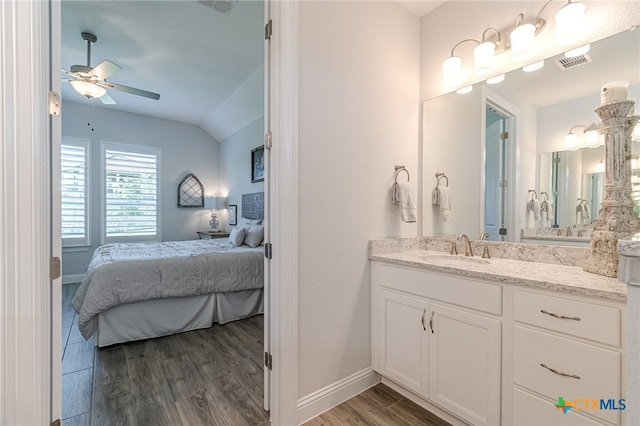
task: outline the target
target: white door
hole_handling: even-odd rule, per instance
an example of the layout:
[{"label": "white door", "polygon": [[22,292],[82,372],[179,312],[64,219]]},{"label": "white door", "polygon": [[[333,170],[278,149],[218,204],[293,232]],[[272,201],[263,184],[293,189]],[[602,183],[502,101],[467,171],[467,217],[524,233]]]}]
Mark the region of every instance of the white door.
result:
[{"label": "white door", "polygon": [[[269,145],[270,141],[271,127],[270,105],[271,99],[271,81],[270,76],[271,58],[270,37],[267,36],[267,26],[265,28],[264,69],[264,123],[265,135],[264,166],[265,170],[264,191],[264,217],[263,222],[265,226],[265,233],[264,238],[265,244],[265,248],[271,248],[271,225],[270,220],[272,211],[270,202],[271,166],[271,150]],[[270,257],[265,250],[264,273],[264,291],[263,295],[264,303],[264,351],[265,355],[264,372],[264,401],[263,406],[265,410],[270,411],[270,406],[271,366],[270,357],[272,352],[271,345],[271,335],[270,331],[271,321],[271,295],[272,295],[270,282],[271,266]],[[265,1],[265,25],[269,25],[270,21],[270,1]]]},{"label": "white door", "polygon": [[374,329],[376,345],[374,360],[374,369],[408,388],[426,397],[428,396],[428,355],[427,351],[428,333],[430,328],[427,302],[388,290],[381,289],[377,291],[374,317]]},{"label": "white door", "polygon": [[507,168],[508,129],[509,125],[507,117],[492,106],[486,105],[485,151],[485,218],[484,231],[489,232],[489,240],[500,241],[505,240],[504,233],[507,229],[506,222],[508,204],[508,195],[506,189],[508,185]]},{"label": "white door", "polygon": [[432,401],[474,425],[495,425],[500,423],[500,403],[501,363],[500,350],[501,346],[501,323],[497,320],[432,303],[429,316],[433,318],[433,333],[430,333],[429,350],[429,394]]}]

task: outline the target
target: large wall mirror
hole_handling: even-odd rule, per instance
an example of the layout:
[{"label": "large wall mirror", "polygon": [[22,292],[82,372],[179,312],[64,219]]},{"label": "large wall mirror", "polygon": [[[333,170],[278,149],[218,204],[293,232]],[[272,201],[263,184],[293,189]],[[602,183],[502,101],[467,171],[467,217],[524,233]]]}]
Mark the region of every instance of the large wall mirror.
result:
[{"label": "large wall mirror", "polygon": [[[490,232],[492,240],[519,241],[524,229],[527,235],[537,228],[557,229],[575,226],[586,229],[597,216],[602,198],[604,177],[600,162],[604,157],[603,136],[599,138],[594,147],[585,147],[585,128],[600,120],[594,111],[600,104],[600,89],[603,84],[617,80],[629,80],[629,98],[640,99],[640,31],[629,30],[592,43],[590,51],[577,61],[563,61],[564,54],[546,59],[543,69],[528,73],[520,69],[507,73],[505,81],[494,85],[483,83],[474,85],[474,90],[466,95],[451,93],[423,102],[422,172],[423,180],[423,235],[465,233],[474,238],[486,229]],[[431,206],[431,191],[436,182],[434,176],[437,171],[447,173],[453,204],[453,221],[442,222],[437,206]],[[536,216],[526,208],[534,194],[540,203],[546,199],[554,209],[547,215]],[[577,137],[577,147],[565,148],[565,136],[572,128]],[[640,160],[638,166],[633,182],[640,185]],[[634,152],[640,154],[640,147],[633,143]]]}]

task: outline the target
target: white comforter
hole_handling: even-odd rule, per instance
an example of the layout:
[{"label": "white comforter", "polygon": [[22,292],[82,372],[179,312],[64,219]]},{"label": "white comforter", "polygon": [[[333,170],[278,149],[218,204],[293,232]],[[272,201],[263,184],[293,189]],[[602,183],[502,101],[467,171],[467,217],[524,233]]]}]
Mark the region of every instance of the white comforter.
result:
[{"label": "white comforter", "polygon": [[117,305],[154,299],[190,296],[262,288],[264,280],[263,275],[263,247],[251,248],[247,246],[234,247],[223,239],[185,241],[106,244],[96,249],[85,276],[72,301],[72,305],[79,315],[79,327],[83,337],[88,338],[96,331],[98,314]]}]

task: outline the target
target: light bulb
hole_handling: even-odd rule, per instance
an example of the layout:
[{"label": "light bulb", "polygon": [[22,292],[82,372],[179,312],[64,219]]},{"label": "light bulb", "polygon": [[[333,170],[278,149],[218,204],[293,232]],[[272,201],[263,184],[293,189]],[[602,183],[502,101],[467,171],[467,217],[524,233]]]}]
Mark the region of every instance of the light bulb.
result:
[{"label": "light bulb", "polygon": [[555,16],[556,28],[556,41],[560,44],[570,44],[578,40],[579,37],[582,30],[582,25],[584,18],[584,14],[586,7],[584,3],[574,2],[569,2],[558,11]]},{"label": "light bulb", "polygon": [[85,96],[89,98],[98,98],[104,95],[107,92],[104,88],[93,83],[81,80],[71,80],[70,83],[74,90],[80,94]]},{"label": "light bulb", "polygon": [[451,56],[442,63],[444,83],[447,87],[455,86],[460,79],[462,60],[460,57],[455,56]]},{"label": "light bulb", "polygon": [[510,34],[512,55],[512,59],[515,61],[523,61],[531,57],[533,53],[534,39],[536,28],[533,24],[525,23],[515,28]]},{"label": "light bulb", "polygon": [[489,73],[494,66],[495,49],[496,47],[495,43],[487,41],[479,44],[473,49],[475,71],[477,75],[485,75]]},{"label": "light bulb", "polygon": [[505,80],[505,73],[492,77],[486,80],[487,83],[490,84],[496,84],[500,83]]},{"label": "light bulb", "polygon": [[521,69],[525,72],[532,72],[536,71],[540,69],[544,66],[544,60],[541,60],[525,66]]}]

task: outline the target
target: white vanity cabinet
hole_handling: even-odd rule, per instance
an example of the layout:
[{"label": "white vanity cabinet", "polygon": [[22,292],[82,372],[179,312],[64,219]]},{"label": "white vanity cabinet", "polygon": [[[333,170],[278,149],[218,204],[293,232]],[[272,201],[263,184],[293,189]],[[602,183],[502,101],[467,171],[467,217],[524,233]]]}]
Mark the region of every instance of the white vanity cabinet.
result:
[{"label": "white vanity cabinet", "polygon": [[[622,306],[603,302],[595,303],[530,291],[513,290],[513,424],[539,424],[558,425],[581,424],[620,424],[622,411],[619,401],[623,397],[622,392]],[[569,403],[576,402],[575,406],[565,414],[555,407],[560,396]],[[602,409],[600,400],[606,400],[607,409]]]},{"label": "white vanity cabinet", "polygon": [[448,275],[432,273],[373,262],[373,367],[379,373],[472,424],[495,425],[500,421],[501,322],[499,318],[501,306],[501,286],[484,282],[462,279]]}]

